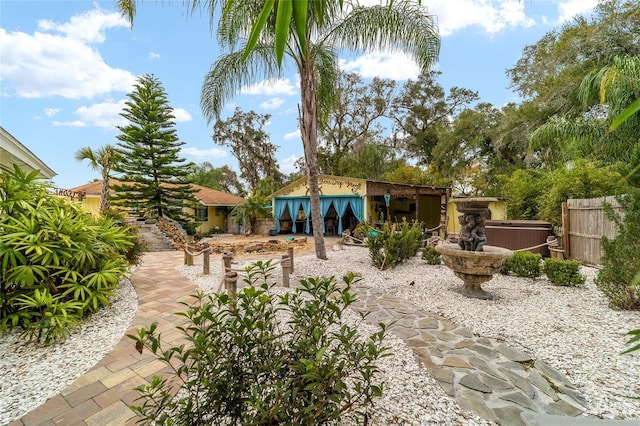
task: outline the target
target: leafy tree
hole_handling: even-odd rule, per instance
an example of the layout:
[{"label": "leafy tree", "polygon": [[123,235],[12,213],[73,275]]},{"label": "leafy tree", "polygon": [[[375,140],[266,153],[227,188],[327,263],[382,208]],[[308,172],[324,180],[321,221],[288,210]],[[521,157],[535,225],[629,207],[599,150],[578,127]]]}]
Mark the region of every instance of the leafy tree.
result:
[{"label": "leafy tree", "polygon": [[343,176],[365,179],[378,180],[382,180],[384,175],[393,171],[399,167],[405,164],[405,159],[397,158],[396,151],[391,147],[387,146],[375,141],[371,142],[362,142],[355,145],[348,154],[341,157],[338,165],[343,172]]},{"label": "leafy tree", "polygon": [[215,123],[213,139],[216,144],[229,147],[238,162],[240,171],[240,177],[248,183],[248,189],[251,193],[262,179],[271,178],[277,181],[282,182],[282,174],[279,170],[275,154],[277,147],[269,141],[269,136],[264,130],[265,125],[271,117],[269,114],[260,114],[253,111],[245,112],[236,107],[233,115],[225,120],[219,120]]},{"label": "leafy tree", "polygon": [[[219,16],[217,29],[219,42],[229,53],[221,55],[205,78],[201,101],[204,114],[210,120],[217,118],[225,102],[246,85],[262,77],[275,78],[280,76],[284,55],[289,56],[300,76],[301,101],[299,118],[308,177],[316,257],[326,260],[326,251],[322,232],[318,180],[318,116],[323,117],[332,101],[337,72],[337,49],[358,50],[391,48],[404,51],[416,60],[422,71],[426,71],[437,57],[440,45],[435,23],[424,7],[406,0],[395,1],[391,5],[366,7],[350,2],[322,0],[312,1],[226,1],[219,15],[215,15],[219,2],[214,0],[205,1],[191,0],[192,8],[207,3],[212,25],[214,16]],[[118,8],[132,20],[135,13],[136,0],[117,0]]]},{"label": "leafy tree", "polygon": [[245,196],[244,188],[240,182],[236,172],[226,165],[217,168],[208,162],[190,165],[190,170],[187,179],[190,182],[209,188],[241,196]]},{"label": "leafy tree", "polygon": [[480,103],[473,109],[465,109],[454,117],[449,128],[441,134],[440,139],[432,152],[433,164],[440,174],[449,178],[451,186],[457,186],[461,189],[460,193],[467,195],[482,195],[487,188],[491,178],[487,175],[493,171],[491,166],[494,162],[495,152],[493,145],[495,130],[500,113],[493,105],[486,103]]},{"label": "leafy tree", "polygon": [[104,213],[106,211],[110,208],[109,193],[108,185],[111,171],[117,160],[115,148],[108,144],[95,150],[88,146],[80,148],[75,154],[75,159],[79,161],[88,160],[91,169],[100,172],[102,181],[102,185],[100,199],[100,212]]},{"label": "leafy tree", "polygon": [[319,132],[320,140],[319,145],[319,166],[324,173],[343,176],[348,174],[339,167],[341,160],[356,143],[378,138],[382,133],[383,128],[379,119],[388,115],[395,89],[395,81],[376,78],[369,84],[364,84],[362,79],[358,74],[340,72],[335,91],[335,100],[331,107],[325,120],[320,121]]},{"label": "leafy tree", "polygon": [[[463,88],[453,87],[447,95],[441,85],[437,84],[436,79],[441,73],[436,71],[420,74],[418,80],[405,83],[400,94],[395,100],[390,114],[397,127],[395,142],[408,151],[410,155],[416,158],[420,164],[427,166],[433,161],[432,151],[439,142],[442,131],[448,128],[450,118],[479,98],[477,93]],[[401,133],[403,136],[396,136]]]},{"label": "leafy tree", "polygon": [[156,77],[145,74],[138,78],[134,91],[128,94],[129,99],[121,115],[130,122],[127,126],[117,126],[121,133],[116,137],[119,141],[116,150],[119,160],[114,167],[115,171],[121,173],[121,184],[111,186],[117,192],[112,200],[114,204],[123,206],[138,214],[151,212],[161,217],[168,217],[180,222],[188,232],[193,229],[193,224],[185,214],[183,208],[195,201],[193,190],[186,180],[190,166],[181,164],[186,160],[179,157],[180,147],[186,143],[179,141],[174,128],[174,117],[163,87]]}]

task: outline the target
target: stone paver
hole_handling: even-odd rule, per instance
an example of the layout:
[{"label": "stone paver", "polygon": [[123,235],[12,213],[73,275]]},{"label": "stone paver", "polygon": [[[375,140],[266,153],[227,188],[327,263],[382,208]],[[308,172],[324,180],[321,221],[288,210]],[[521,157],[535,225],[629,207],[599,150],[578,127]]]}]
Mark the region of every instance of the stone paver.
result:
[{"label": "stone paver", "polygon": [[[463,408],[474,412],[481,417],[503,425],[526,425],[522,415],[528,413],[549,413],[569,418],[580,415],[585,409],[586,402],[566,377],[545,363],[535,360],[529,355],[502,342],[484,337],[475,336],[467,329],[453,323],[442,317],[422,311],[404,301],[365,286],[359,286],[354,289],[360,296],[355,308],[364,311],[374,306],[385,311],[389,322],[396,321],[395,325],[388,328],[389,332],[406,341],[413,350],[419,362],[432,371],[434,377],[448,394],[456,399]],[[383,313],[377,311],[378,317]]]},{"label": "stone paver", "polygon": [[[532,415],[554,415],[553,420],[578,416],[584,411],[586,402],[577,389],[557,370],[525,353],[502,342],[472,334],[469,330],[442,317],[421,310],[410,303],[366,286],[354,287],[360,297],[354,308],[363,311],[373,311],[366,319],[376,326],[379,321],[394,323],[388,330],[405,341],[412,348],[419,363],[430,370],[446,392],[457,400],[462,407],[501,425],[532,425],[541,418]],[[11,425],[69,425],[135,424],[136,416],[128,407],[136,397],[132,389],[154,374],[163,371],[162,367],[148,351],[138,354],[130,338],[124,338],[92,369],[58,395]],[[174,328],[183,323],[183,318],[173,314],[184,309],[178,302],[187,300],[197,288],[174,269],[183,262],[182,252],[151,252],[144,255],[143,262],[130,278],[139,296],[139,308],[127,334],[133,334],[137,328],[147,327],[154,321],[158,322],[165,346],[176,344],[182,336]]]}]

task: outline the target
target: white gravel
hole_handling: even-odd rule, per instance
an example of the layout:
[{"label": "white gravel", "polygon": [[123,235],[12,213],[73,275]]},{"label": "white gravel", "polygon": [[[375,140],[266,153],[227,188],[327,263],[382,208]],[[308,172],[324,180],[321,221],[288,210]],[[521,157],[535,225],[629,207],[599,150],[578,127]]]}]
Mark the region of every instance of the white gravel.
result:
[{"label": "white gravel", "polygon": [[122,280],[117,294],[112,300],[112,304],[91,316],[63,342],[45,346],[26,342],[17,331],[0,337],[0,425],[4,425],[23,416],[63,390],[102,359],[124,335],[136,313],[138,305],[137,295],[129,280]]},{"label": "white gravel", "polygon": [[[585,286],[577,288],[555,287],[544,279],[535,280],[497,275],[482,287],[497,296],[493,302],[466,298],[453,291],[461,282],[444,266],[430,266],[417,257],[392,270],[380,271],[370,265],[367,249],[349,246],[342,250],[328,252],[329,260],[321,261],[310,255],[295,257],[295,277],[343,275],[349,271],[360,273],[366,285],[379,287],[424,309],[441,315],[469,328],[478,335],[500,339],[550,364],[569,377],[589,401],[588,414],[604,418],[629,419],[640,418],[640,402],[627,397],[640,394],[640,353],[621,355],[628,337],[625,332],[640,327],[639,312],[615,311],[609,308],[606,300],[593,284],[597,269],[581,268],[588,278]],[[46,347],[26,346],[16,334],[0,336],[0,425],[19,418],[59,392],[98,362],[124,334],[137,309],[137,297],[129,282],[125,281],[114,304],[91,318],[64,343]],[[384,360],[386,391],[384,399],[379,402],[373,424],[438,425],[484,425],[493,424],[462,410],[455,401],[448,397],[425,369],[418,367],[409,348],[401,340],[388,336],[395,355]],[[211,275],[202,276],[202,265],[176,268],[204,289],[217,290],[220,284],[220,262],[212,262]],[[238,256],[235,267],[241,268],[250,262]]]}]

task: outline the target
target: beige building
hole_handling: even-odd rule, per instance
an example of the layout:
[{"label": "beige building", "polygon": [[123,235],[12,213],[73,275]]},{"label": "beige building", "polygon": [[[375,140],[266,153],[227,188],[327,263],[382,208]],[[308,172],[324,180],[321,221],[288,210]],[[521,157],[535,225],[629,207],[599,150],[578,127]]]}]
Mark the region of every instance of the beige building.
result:
[{"label": "beige building", "polygon": [[[198,202],[189,213],[195,215],[196,219],[199,224],[195,231],[201,234],[207,234],[215,230],[221,232],[226,232],[231,231],[229,221],[227,221],[228,214],[235,206],[244,202],[243,198],[231,194],[194,184],[190,185],[197,190],[193,195],[197,198]],[[102,185],[102,180],[98,180],[70,189],[69,192],[73,194],[79,194],[78,199],[82,204],[84,208],[93,214],[98,214],[100,205],[100,197]],[[118,183],[120,182],[112,179],[111,183]]]},{"label": "beige building", "polygon": [[[447,203],[449,196],[449,188],[402,184],[326,175],[319,175],[318,180],[320,191],[320,205],[323,222],[323,229],[326,235],[340,235],[345,229],[353,230],[357,224],[364,221],[374,226],[382,224],[387,220],[400,221],[404,218],[410,222],[414,220],[424,223],[426,229],[436,229],[443,232],[446,226]],[[307,177],[303,177],[272,194],[272,205],[276,232],[281,233],[311,233],[310,202]]]},{"label": "beige building", "polygon": [[16,165],[26,172],[31,172],[35,170],[39,170],[41,179],[51,179],[57,174],[11,134],[2,127],[0,127],[0,167],[12,171]]}]

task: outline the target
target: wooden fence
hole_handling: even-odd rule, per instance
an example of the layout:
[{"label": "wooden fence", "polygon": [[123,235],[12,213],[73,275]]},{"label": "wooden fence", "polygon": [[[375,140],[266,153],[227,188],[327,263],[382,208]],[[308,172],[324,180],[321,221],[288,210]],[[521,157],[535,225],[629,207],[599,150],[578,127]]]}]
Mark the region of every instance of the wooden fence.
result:
[{"label": "wooden fence", "polygon": [[612,206],[615,212],[620,213],[621,211],[619,204],[613,196],[588,199],[570,199],[563,203],[563,244],[566,258],[577,260],[584,264],[599,265],[601,256],[600,242],[602,235],[613,239],[617,234],[617,229],[614,222],[608,219],[604,211],[603,203],[606,202]]}]

